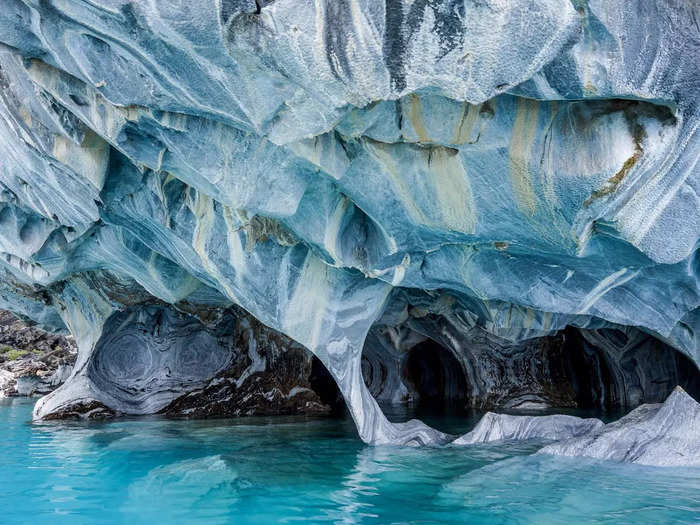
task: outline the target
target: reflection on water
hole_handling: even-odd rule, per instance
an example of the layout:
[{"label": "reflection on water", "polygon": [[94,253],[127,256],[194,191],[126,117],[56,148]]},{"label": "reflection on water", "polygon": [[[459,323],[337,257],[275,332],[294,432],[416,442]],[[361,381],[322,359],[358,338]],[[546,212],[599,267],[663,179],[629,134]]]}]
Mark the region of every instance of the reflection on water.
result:
[{"label": "reflection on water", "polygon": [[[269,523],[274,522],[397,523],[579,523],[583,521],[618,523],[694,523],[700,516],[700,470],[664,469],[531,455],[540,443],[496,444],[462,448],[428,448],[366,447],[359,441],[351,421],[292,417],[197,421],[171,421],[155,418],[99,423],[75,423],[29,424],[32,405],[28,400],[0,401],[0,435],[4,446],[0,461],[0,500],[3,523]],[[479,416],[443,418],[438,422],[452,432],[466,432]],[[389,414],[395,420],[414,414]]]}]

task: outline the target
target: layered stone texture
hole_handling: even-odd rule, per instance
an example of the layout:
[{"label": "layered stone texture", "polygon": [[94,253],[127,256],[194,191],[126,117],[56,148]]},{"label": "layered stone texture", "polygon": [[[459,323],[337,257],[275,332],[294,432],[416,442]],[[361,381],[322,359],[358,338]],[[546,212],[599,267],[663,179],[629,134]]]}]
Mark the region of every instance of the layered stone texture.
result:
[{"label": "layered stone texture", "polygon": [[[411,330],[451,351],[455,359],[481,366],[465,384],[468,399],[484,406],[529,403],[557,404],[576,400],[576,389],[542,389],[564,358],[541,367],[532,356],[557,354],[556,334],[568,326],[581,330],[583,347],[592,340],[621,368],[595,389],[595,398],[630,406],[665,394],[678,382],[693,380],[700,360],[699,210],[698,7],[690,1],[520,0],[512,2],[239,0],[183,2],[5,0],[0,15],[0,304],[54,330],[70,330],[80,348],[75,372],[66,384],[37,405],[35,417],[51,417],[82,405],[90,411],[187,411],[193,406],[172,403],[179,388],[211,393],[211,376],[242,377],[228,372],[220,338],[238,337],[231,324],[202,319],[198,329],[179,315],[234,306],[312,352],[332,375],[365,442],[418,444],[450,439],[417,421],[392,425],[369,392],[397,401],[431,385],[413,374],[413,388],[386,365],[388,380],[367,379],[372,363],[400,363],[400,341],[373,344],[385,327],[400,332],[410,316]],[[634,341],[649,334],[689,360],[662,359],[653,366],[604,330],[618,330]],[[451,398],[463,385],[439,362]],[[505,363],[518,370],[495,373]]]},{"label": "layered stone texture", "polygon": [[[451,297],[442,297],[432,304],[423,302],[420,307],[404,303],[404,310],[389,312],[375,324],[368,336],[363,353],[363,376],[370,392],[379,402],[431,406],[450,405],[455,408],[536,410],[558,407],[597,409],[601,410],[632,408],[644,403],[663,402],[676,385],[680,385],[696,397],[700,397],[700,378],[692,361],[661,341],[632,327],[585,329],[568,328],[553,335],[516,342],[490,333],[469,319]],[[445,313],[441,306],[446,300],[451,303],[449,313]]]},{"label": "layered stone texture", "polygon": [[540,450],[540,453],[569,456],[579,456],[636,463],[654,466],[700,466],[700,405],[681,389],[677,387],[663,404],[642,405],[621,419],[583,435],[549,445]]},{"label": "layered stone texture", "polygon": [[64,388],[43,398],[37,406],[36,415],[41,418],[76,417],[81,418],[112,417],[118,414],[137,415],[159,413],[172,417],[218,417],[247,415],[320,414],[330,413],[334,407],[335,384],[318,360],[301,346],[270,330],[236,308],[205,308],[182,304],[179,311],[160,305],[134,305],[107,318],[101,337],[90,351],[81,353],[79,362],[69,384]]},{"label": "layered stone texture", "polygon": [[496,441],[540,439],[547,440],[563,440],[590,434],[604,426],[603,422],[594,418],[584,419],[567,415],[529,416],[515,416],[488,412],[482,418],[474,429],[453,441],[452,444],[456,446]]}]

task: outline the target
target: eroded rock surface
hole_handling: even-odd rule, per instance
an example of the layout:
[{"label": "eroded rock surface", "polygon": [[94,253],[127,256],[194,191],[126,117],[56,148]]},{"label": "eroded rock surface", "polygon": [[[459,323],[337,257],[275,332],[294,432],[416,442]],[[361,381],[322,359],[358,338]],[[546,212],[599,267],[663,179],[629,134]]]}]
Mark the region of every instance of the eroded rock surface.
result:
[{"label": "eroded rock surface", "polygon": [[133,306],[111,317],[91,355],[82,355],[69,384],[63,389],[42,399],[36,409],[37,416],[43,418],[103,418],[121,414],[133,415],[159,413],[172,417],[216,417],[248,415],[295,414],[323,414],[331,412],[339,395],[334,384],[321,364],[304,348],[255,321],[238,308],[212,308],[191,313],[174,311],[162,306]]},{"label": "eroded rock surface", "polygon": [[[69,330],[79,347],[75,370],[65,385],[36,404],[36,418],[72,413],[77,406],[116,412],[232,413],[257,402],[232,382],[258,361],[251,353],[240,369],[224,352],[239,332],[202,314],[238,306],[254,319],[312,352],[332,375],[365,442],[418,444],[444,441],[447,436],[419,422],[390,424],[372,394],[393,402],[434,396],[434,381],[416,372],[433,358],[409,352],[428,340],[445,348],[459,364],[454,374],[441,358],[432,360],[442,372],[443,396],[482,406],[566,405],[630,405],[662,399],[676,384],[693,385],[700,359],[700,200],[699,8],[696,2],[519,0],[510,2],[237,0],[189,2],[3,0],[0,20],[0,305],[55,331]],[[260,388],[284,403],[309,402],[282,374]],[[573,331],[582,337],[579,365],[570,370],[555,340]],[[199,391],[203,409],[177,397]],[[301,361],[269,358],[269,363],[296,369]],[[588,380],[579,372],[591,364]]]},{"label": "eroded rock surface", "polygon": [[594,418],[583,419],[576,416],[562,415],[533,416],[498,414],[487,412],[473,430],[452,442],[453,445],[464,445],[505,440],[523,440],[532,439],[561,440],[590,434],[604,426],[603,422]]},{"label": "eroded rock surface", "polygon": [[586,435],[546,446],[539,453],[569,456],[581,456],[657,466],[700,466],[700,404],[681,389],[677,387],[663,404],[649,404],[640,406],[618,421],[606,425]]},{"label": "eroded rock surface", "polygon": [[[524,409],[571,408],[620,409],[664,401],[676,385],[680,385],[696,396],[700,395],[700,379],[694,363],[668,345],[632,327],[619,328],[581,329],[570,327],[554,335],[517,341],[490,333],[476,323],[452,296],[441,296],[435,301],[401,302],[395,299],[391,308],[372,328],[365,343],[362,359],[363,378],[372,395],[381,402],[435,405],[450,405],[480,409]],[[445,311],[444,302],[449,303],[449,311]]]}]

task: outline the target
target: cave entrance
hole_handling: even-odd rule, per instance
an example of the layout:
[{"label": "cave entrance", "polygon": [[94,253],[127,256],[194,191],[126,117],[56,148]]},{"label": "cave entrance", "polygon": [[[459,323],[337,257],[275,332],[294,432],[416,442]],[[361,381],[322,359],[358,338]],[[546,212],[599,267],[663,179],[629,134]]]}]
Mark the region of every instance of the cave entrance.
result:
[{"label": "cave entrance", "polygon": [[559,361],[549,365],[551,369],[558,368],[564,371],[565,380],[569,382],[574,393],[576,407],[586,409],[600,409],[611,411],[633,408],[641,404],[663,402],[676,385],[680,386],[696,399],[700,399],[700,372],[690,358],[655,338],[641,333],[634,333],[630,336],[621,330],[610,328],[584,332],[568,326],[562,333],[562,351],[552,361]]},{"label": "cave entrance", "polygon": [[313,356],[311,373],[309,377],[309,382],[312,389],[324,404],[330,407],[332,416],[346,416],[349,412],[341,392],[336,382],[330,373],[318,357]]},{"label": "cave entrance", "polygon": [[663,402],[677,384],[682,387],[692,396],[698,398],[700,391],[700,373],[691,359],[654,337],[633,329],[600,328],[594,331],[568,327],[558,333],[543,337],[512,343],[484,333],[470,334],[459,341],[459,355],[417,331],[397,329],[376,329],[370,333],[363,351],[362,373],[367,387],[388,415],[401,412],[399,406],[410,406],[409,410],[442,414],[490,410],[541,410],[578,409],[613,412],[631,409],[641,404]]},{"label": "cave entrance", "polygon": [[461,364],[450,351],[432,340],[427,340],[413,347],[408,353],[403,364],[402,375],[404,381],[412,390],[413,400],[417,407],[441,412],[447,410],[463,409],[467,399],[467,381]]}]

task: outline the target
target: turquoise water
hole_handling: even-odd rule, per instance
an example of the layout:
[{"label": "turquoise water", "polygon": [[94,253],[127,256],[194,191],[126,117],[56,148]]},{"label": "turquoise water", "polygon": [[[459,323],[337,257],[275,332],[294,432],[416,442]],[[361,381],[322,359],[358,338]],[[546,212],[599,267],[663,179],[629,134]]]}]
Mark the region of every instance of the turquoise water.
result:
[{"label": "turquoise water", "polygon": [[696,523],[700,522],[700,471],[691,469],[664,469],[531,455],[539,444],[504,444],[455,449],[416,449],[363,446],[349,420],[288,418],[193,421],[170,421],[156,418],[99,423],[74,423],[30,424],[32,400],[0,400],[0,523],[62,524],[67,523],[168,523],[423,523]]}]

